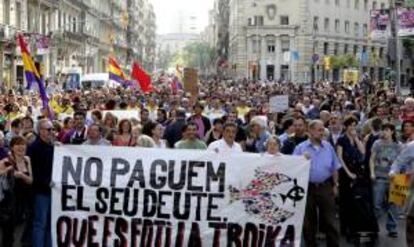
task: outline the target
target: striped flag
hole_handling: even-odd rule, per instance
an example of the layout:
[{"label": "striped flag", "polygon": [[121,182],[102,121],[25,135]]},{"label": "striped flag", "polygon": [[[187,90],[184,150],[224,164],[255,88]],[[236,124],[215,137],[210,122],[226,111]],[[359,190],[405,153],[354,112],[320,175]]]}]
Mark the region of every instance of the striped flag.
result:
[{"label": "striped flag", "polygon": [[119,65],[115,59],[111,57],[109,57],[109,65],[108,69],[109,75],[109,79],[113,80],[121,84],[123,84],[125,83],[127,79],[124,73]]},{"label": "striped flag", "polygon": [[23,34],[18,34],[18,42],[21,50],[21,54],[23,62],[25,74],[26,79],[28,84],[28,89],[34,83],[38,83],[39,93],[42,101],[43,107],[49,109],[48,104],[49,100],[47,95],[46,92],[44,82],[40,72],[36,67],[34,62],[27,48],[27,46],[22,35]]}]

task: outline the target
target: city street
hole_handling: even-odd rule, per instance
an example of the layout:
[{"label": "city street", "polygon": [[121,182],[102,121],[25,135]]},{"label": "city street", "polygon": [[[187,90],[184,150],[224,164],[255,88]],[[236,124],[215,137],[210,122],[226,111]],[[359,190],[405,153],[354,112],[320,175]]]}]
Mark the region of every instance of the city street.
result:
[{"label": "city street", "polygon": [[[361,229],[377,230],[376,215],[380,210],[389,212],[388,233],[385,228],[385,217],[380,219],[377,247],[406,247],[406,236],[414,238],[414,0],[0,0],[0,247],[137,247],[209,247],[213,246],[244,247],[292,247],[302,236],[308,246],[364,247],[337,235],[333,225],[341,223],[341,231],[354,234]],[[408,221],[398,218],[394,205],[406,208]],[[316,233],[319,227],[327,236]]]}]

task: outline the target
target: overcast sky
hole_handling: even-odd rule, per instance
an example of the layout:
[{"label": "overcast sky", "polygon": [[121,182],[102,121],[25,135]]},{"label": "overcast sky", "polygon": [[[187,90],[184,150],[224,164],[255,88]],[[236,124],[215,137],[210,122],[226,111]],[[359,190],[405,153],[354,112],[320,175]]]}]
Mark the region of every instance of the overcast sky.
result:
[{"label": "overcast sky", "polygon": [[154,7],[156,15],[157,21],[157,34],[163,34],[173,32],[175,32],[178,20],[178,15],[180,11],[184,11],[192,14],[193,15],[197,16],[197,29],[202,30],[208,23],[208,11],[213,8],[214,0],[150,0]]}]

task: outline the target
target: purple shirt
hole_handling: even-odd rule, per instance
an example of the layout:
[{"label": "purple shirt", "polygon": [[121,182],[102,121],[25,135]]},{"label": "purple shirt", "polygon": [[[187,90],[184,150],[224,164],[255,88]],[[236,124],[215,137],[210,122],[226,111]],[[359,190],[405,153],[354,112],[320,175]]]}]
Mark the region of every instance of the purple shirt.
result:
[{"label": "purple shirt", "polygon": [[303,155],[307,152],[311,158],[311,164],[309,182],[314,183],[320,183],[324,182],[328,179],[333,176],[333,173],[341,168],[340,162],[336,154],[334,149],[330,143],[326,141],[322,141],[321,146],[317,147],[313,146],[308,139],[297,146],[294,151],[293,155]]},{"label": "purple shirt", "polygon": [[194,117],[194,121],[198,127],[197,133],[199,138],[202,139],[204,139],[205,128],[204,123],[202,117]]}]

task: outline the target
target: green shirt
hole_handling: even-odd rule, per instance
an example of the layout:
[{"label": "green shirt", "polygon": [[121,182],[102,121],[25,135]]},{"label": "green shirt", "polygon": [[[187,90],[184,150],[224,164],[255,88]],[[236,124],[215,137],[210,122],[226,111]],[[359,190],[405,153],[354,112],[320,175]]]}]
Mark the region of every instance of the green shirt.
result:
[{"label": "green shirt", "polygon": [[198,139],[194,140],[182,140],[176,143],[175,146],[176,149],[198,149],[203,150],[207,149],[207,148],[206,144],[202,141]]}]

